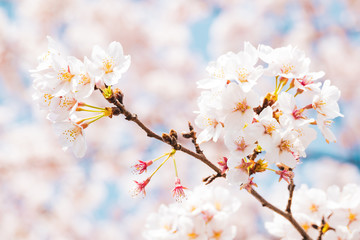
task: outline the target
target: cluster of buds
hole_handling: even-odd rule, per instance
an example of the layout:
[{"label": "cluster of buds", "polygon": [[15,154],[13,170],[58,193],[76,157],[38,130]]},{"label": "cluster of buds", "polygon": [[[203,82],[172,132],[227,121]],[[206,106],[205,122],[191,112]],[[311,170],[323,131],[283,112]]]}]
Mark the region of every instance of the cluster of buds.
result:
[{"label": "cluster of buds", "polygon": [[[295,191],[293,200],[292,209],[293,216],[297,219],[304,230],[314,239],[344,239],[351,240],[360,239],[360,187],[353,184],[348,184],[341,190],[336,186],[329,187],[326,192],[320,189],[313,188],[309,189],[306,185],[302,185],[299,189]],[[266,227],[270,233],[282,239],[300,239],[301,237],[296,230],[291,228],[290,223],[277,214],[271,222],[266,223]]]},{"label": "cluster of buds", "polygon": [[[198,87],[204,89],[198,100],[199,111],[195,123],[202,130],[198,136],[197,142],[201,143],[212,140],[216,142],[223,133],[225,144],[230,153],[227,162],[227,179],[231,184],[240,185],[249,190],[254,183],[251,175],[268,170],[272,170],[288,183],[293,176],[292,171],[300,161],[300,157],[306,157],[305,150],[316,137],[316,130],[309,125],[317,125],[328,143],[336,140],[329,127],[333,119],[341,115],[337,101],[340,96],[340,91],[327,80],[323,83],[316,81],[324,76],[324,72],[310,72],[310,59],[300,50],[291,46],[273,49],[269,46],[261,45],[256,48],[246,41],[243,51],[236,54],[231,52],[221,56],[215,62],[211,62],[207,68],[209,77],[198,82]],[[267,79],[273,79],[274,90],[261,96],[259,92]],[[279,170],[268,168],[269,163],[281,166]],[[316,120],[309,115],[317,113]]]},{"label": "cluster of buds", "polygon": [[[122,75],[130,67],[130,56],[123,55],[123,50],[121,44],[117,42],[111,42],[106,52],[98,46],[94,46],[90,60],[85,56],[83,61],[71,56],[67,56],[62,53],[60,49],[52,38],[48,37],[48,51],[39,57],[39,63],[36,69],[31,70],[34,79],[33,86],[36,91],[33,98],[37,101],[40,108],[48,111],[47,117],[54,125],[55,130],[61,139],[64,149],[71,148],[76,157],[83,157],[86,151],[86,143],[83,130],[92,123],[104,117],[112,117],[114,108],[103,108],[90,105],[85,103],[84,100],[90,97],[95,89],[100,89],[103,94],[111,95],[112,91],[111,86],[117,84]],[[96,113],[97,115],[80,119],[76,114],[80,112],[87,112]],[[121,93],[116,95],[121,99]]]}]

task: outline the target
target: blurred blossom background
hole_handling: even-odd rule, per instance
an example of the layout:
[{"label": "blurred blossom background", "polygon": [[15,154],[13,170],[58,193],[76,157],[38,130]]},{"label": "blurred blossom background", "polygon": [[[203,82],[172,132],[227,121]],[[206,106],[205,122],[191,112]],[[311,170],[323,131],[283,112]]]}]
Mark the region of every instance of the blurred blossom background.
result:
[{"label": "blurred blossom background", "polygon": [[[118,86],[124,93],[126,106],[157,133],[168,132],[172,128],[180,132],[188,130],[187,121],[193,122],[197,108],[196,99],[200,95],[195,83],[207,76],[205,69],[208,62],[229,51],[237,52],[243,49],[243,41],[249,41],[255,46],[262,43],[276,48],[290,44],[303,50],[311,60],[312,71],[326,71],[325,79],[330,79],[342,92],[340,107],[345,117],[336,119],[333,129],[337,137],[337,143],[327,144],[320,134],[307,150],[308,157],[297,167],[295,182],[298,186],[303,183],[324,189],[333,184],[360,183],[359,169],[360,165],[360,2],[355,0],[272,0],[237,1],[233,0],[180,0],[176,1],[158,0],[0,0],[0,239],[98,239],[102,240],[123,239],[143,239],[141,232],[144,228],[148,214],[156,211],[162,203],[169,204],[174,202],[171,191],[173,186],[174,174],[173,166],[169,163],[156,174],[147,188],[147,195],[144,199],[131,197],[131,190],[134,186],[134,181],[145,177],[132,175],[130,167],[138,160],[150,160],[172,150],[168,146],[149,138],[134,124],[119,117],[100,120],[86,130],[87,152],[84,158],[76,159],[71,152],[63,152],[45,113],[38,110],[32,99],[33,90],[29,70],[37,67],[37,57],[47,50],[47,34],[55,39],[66,53],[82,60],[84,56],[90,56],[93,45],[97,44],[105,48],[111,41],[119,41],[123,46],[125,54],[131,55],[132,62],[129,71],[124,74]],[[240,198],[242,203],[237,215],[237,239],[272,239],[263,226],[263,222],[271,216],[270,212],[249,196],[247,192],[233,188],[232,193]],[[182,153],[177,153],[176,158],[182,183],[191,190],[202,183],[202,178],[212,173],[208,167]],[[256,177],[260,192],[275,202],[287,191],[285,184],[269,173]],[[206,143],[203,147],[208,158],[215,162],[227,152],[221,141],[217,143]],[[91,104],[104,107],[109,105],[99,94],[91,97]],[[211,184],[228,187],[224,179],[218,179]],[[182,138],[181,143],[192,148],[190,142]]]}]

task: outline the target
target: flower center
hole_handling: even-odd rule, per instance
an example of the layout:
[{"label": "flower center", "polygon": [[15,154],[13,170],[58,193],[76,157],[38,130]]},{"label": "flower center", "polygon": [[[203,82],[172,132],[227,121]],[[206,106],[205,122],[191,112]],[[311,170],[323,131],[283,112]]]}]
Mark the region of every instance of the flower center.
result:
[{"label": "flower center", "polygon": [[223,231],[213,231],[214,234],[213,237],[214,238],[217,240],[219,240],[221,238],[222,232]]},{"label": "flower center", "polygon": [[307,223],[302,224],[301,226],[305,231],[306,233],[310,227]]},{"label": "flower center", "polygon": [[113,72],[114,63],[113,59],[105,59],[103,62],[103,70],[105,71],[105,75],[106,74]]},{"label": "flower center", "polygon": [[313,83],[312,77],[306,76],[302,77],[304,78],[298,78],[297,81],[303,86],[305,86]]},{"label": "flower center", "polygon": [[225,76],[225,74],[223,68],[219,69],[216,69],[211,75],[212,77],[219,78],[224,78]]},{"label": "flower center", "polygon": [[281,142],[278,147],[279,147],[280,151],[286,151],[291,152],[290,147],[291,149],[291,145],[289,141],[287,140],[281,140]]},{"label": "flower center", "polygon": [[51,103],[51,101],[53,98],[54,97],[50,94],[45,93],[44,95],[43,93],[43,99],[44,103],[48,105],[49,107]]},{"label": "flower center", "polygon": [[264,125],[265,130],[265,134],[267,134],[271,135],[274,130],[275,132],[276,128],[274,124],[267,124],[269,125]]},{"label": "flower center", "polygon": [[81,77],[79,83],[81,85],[86,85],[90,83],[91,82],[90,78],[88,74],[81,74]]},{"label": "flower center", "polygon": [[189,239],[196,239],[199,235],[193,232],[188,234]]},{"label": "flower center", "polygon": [[312,204],[309,209],[310,209],[310,211],[314,213],[315,212],[317,212],[319,207],[315,204]]},{"label": "flower center", "polygon": [[305,109],[300,108],[302,109],[297,109],[295,108],[292,113],[292,114],[295,119],[299,119],[304,118],[302,115],[302,114],[304,110]]},{"label": "flower center", "polygon": [[60,108],[64,108],[69,110],[75,105],[76,101],[74,98],[71,98],[62,96],[60,100],[59,105]]},{"label": "flower center", "polygon": [[251,109],[250,108],[247,104],[246,99],[245,99],[241,102],[236,103],[236,106],[235,106],[233,111],[236,112],[234,111],[239,111],[244,113],[247,109]]},{"label": "flower center", "polygon": [[249,74],[247,69],[243,68],[240,68],[240,69],[235,72],[238,74],[238,81],[242,83],[247,82],[249,81],[247,79]]},{"label": "flower center", "polygon": [[71,74],[69,66],[68,65],[68,69],[66,70],[61,71],[58,75],[61,81],[66,82],[71,82],[72,78],[76,75]]},{"label": "flower center", "polygon": [[295,67],[294,65],[288,64],[283,64],[282,68],[281,69],[281,73],[285,74],[289,74]]},{"label": "flower center", "polygon": [[239,139],[236,140],[235,143],[237,147],[237,149],[235,150],[240,151],[244,151],[247,147],[248,146],[245,142],[244,138],[241,138],[241,140]]},{"label": "flower center", "polygon": [[349,210],[349,216],[348,214],[349,224],[350,224],[355,221],[357,220],[357,215],[353,213]]},{"label": "flower center", "polygon": [[62,136],[63,134],[65,138],[71,143],[73,143],[76,139],[79,134],[80,134],[82,129],[80,127],[76,126],[75,127],[71,129],[67,129],[62,132]]}]

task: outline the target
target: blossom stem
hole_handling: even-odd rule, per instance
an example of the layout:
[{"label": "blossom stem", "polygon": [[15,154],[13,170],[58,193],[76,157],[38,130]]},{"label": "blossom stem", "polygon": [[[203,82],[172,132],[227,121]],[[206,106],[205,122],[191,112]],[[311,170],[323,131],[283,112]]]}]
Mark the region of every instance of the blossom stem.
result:
[{"label": "blossom stem", "polygon": [[287,92],[294,87],[290,85],[288,89],[284,91]]},{"label": "blossom stem", "polygon": [[80,111],[95,112],[104,112],[105,110],[106,109],[102,110],[90,110],[81,108],[77,108],[76,111]]},{"label": "blossom stem", "polygon": [[276,93],[276,94],[280,93],[282,89],[283,89],[287,82],[288,81],[284,81],[284,83],[281,83],[280,81],[279,87]]},{"label": "blossom stem", "polygon": [[167,158],[158,166],[150,176],[149,178],[152,178],[155,173],[165,164],[170,157],[172,155],[169,154]]},{"label": "blossom stem", "polygon": [[265,168],[266,170],[270,170],[276,172],[276,170],[269,168]]},{"label": "blossom stem", "polygon": [[84,121],[91,120],[95,118],[99,118],[97,117],[102,116],[104,115],[102,114],[94,116],[86,118],[85,118],[77,122],[77,124],[80,124],[84,122]]},{"label": "blossom stem", "polygon": [[102,108],[94,106],[84,103],[79,103],[79,106],[83,106],[87,107],[101,110],[105,110],[105,108]]},{"label": "blossom stem", "polygon": [[172,157],[173,159],[175,171],[176,176],[178,179],[178,173],[177,168],[176,161],[174,157]]},{"label": "blossom stem", "polygon": [[276,76],[276,81],[275,90],[275,94],[277,92],[278,86],[278,76]]},{"label": "blossom stem", "polygon": [[171,153],[166,153],[157,158],[151,161],[154,162],[164,157],[165,156],[170,154]]},{"label": "blossom stem", "polygon": [[93,119],[93,120],[88,122],[88,124],[90,124],[100,119],[106,115],[102,114],[101,115],[97,115],[97,118]]}]

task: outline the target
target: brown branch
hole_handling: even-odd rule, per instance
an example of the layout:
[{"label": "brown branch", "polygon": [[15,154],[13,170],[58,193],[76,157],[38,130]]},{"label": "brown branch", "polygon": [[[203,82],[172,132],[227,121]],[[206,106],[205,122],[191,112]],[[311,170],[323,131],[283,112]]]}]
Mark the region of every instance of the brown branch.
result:
[{"label": "brown branch", "polygon": [[184,138],[190,138],[192,139],[192,143],[193,143],[195,147],[196,153],[201,154],[203,154],[203,152],[200,148],[199,144],[197,142],[196,132],[194,130],[193,126],[192,126],[190,121],[189,120],[188,124],[190,132],[188,133],[184,133],[182,134]]},{"label": "brown branch", "polygon": [[[208,184],[214,180],[219,177],[226,177],[226,173],[222,173],[221,169],[216,166],[206,158],[206,157],[203,153],[199,154],[188,149],[177,143],[174,139],[168,140],[164,140],[164,137],[162,137],[152,131],[139,120],[136,114],[133,114],[126,109],[122,101],[123,99],[123,95],[121,92],[118,94],[112,94],[110,97],[106,98],[108,102],[114,104],[118,110],[113,110],[113,115],[118,115],[123,114],[126,120],[136,123],[139,127],[145,131],[148,137],[154,138],[165,143],[170,145],[177,150],[179,150],[195,158],[200,160],[216,172],[217,173],[202,179]],[[293,217],[290,211],[285,212],[271,204],[267,201],[258,193],[252,188],[249,191],[252,196],[254,196],[263,206],[268,208],[287,219],[295,228],[302,236],[304,240],[312,240],[309,236],[305,231]],[[290,194],[288,205],[287,209],[291,207],[292,194],[294,190],[289,188]],[[171,137],[171,135],[175,134],[172,129],[170,135],[166,134],[162,135]]]},{"label": "brown branch", "polygon": [[221,174],[217,173],[212,175],[211,175],[207,177],[203,178],[203,183],[204,181],[206,186],[207,185],[214,181],[216,178],[221,177],[226,177],[226,174],[224,173]]},{"label": "brown branch", "polygon": [[289,194],[288,203],[286,208],[286,212],[291,213],[291,209],[293,194],[295,187],[295,185],[292,178],[290,181],[290,184],[288,186]]},{"label": "brown branch", "polygon": [[113,93],[109,98],[105,98],[108,102],[113,104],[118,108],[120,113],[124,115],[126,120],[131,121],[135,123],[142,129],[146,132],[147,136],[151,138],[154,138],[167,144],[170,145],[177,150],[181,151],[197,159],[198,159],[204,163],[216,172],[218,176],[225,177],[225,173],[223,175],[221,169],[214,165],[211,161],[207,159],[205,155],[201,153],[201,154],[194,152],[179,144],[175,146],[172,145],[171,142],[165,141],[164,140],[161,136],[155,133],[142,123],[138,118],[136,114],[133,114],[126,109],[124,105],[119,101],[117,99]]},{"label": "brown branch", "polygon": [[263,207],[267,207],[268,208],[287,219],[295,228],[301,235],[303,238],[303,240],[312,240],[308,234],[305,231],[293,217],[291,213],[284,212],[267,201],[258,193],[252,188],[251,188],[249,192],[253,196],[261,203]]}]

